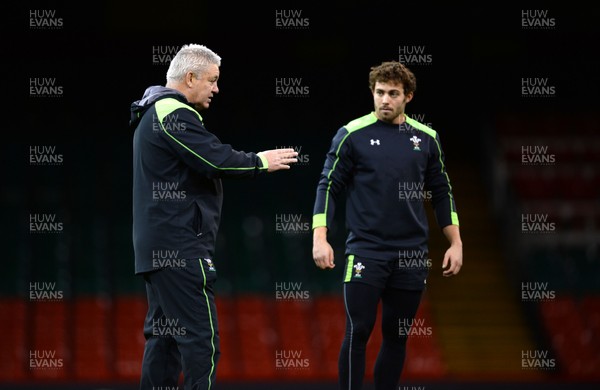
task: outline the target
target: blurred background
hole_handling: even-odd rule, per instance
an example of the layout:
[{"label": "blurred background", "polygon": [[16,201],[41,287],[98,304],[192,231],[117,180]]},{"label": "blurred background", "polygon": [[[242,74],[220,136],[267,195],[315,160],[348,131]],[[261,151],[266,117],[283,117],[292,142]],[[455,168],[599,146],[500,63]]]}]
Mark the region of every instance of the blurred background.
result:
[{"label": "blurred background", "polygon": [[[417,92],[406,113],[439,132],[458,209],[464,246],[464,267],[458,277],[441,278],[441,262],[447,243],[432,217],[430,251],[433,264],[417,320],[423,335],[410,338],[402,383],[423,389],[486,388],[592,388],[600,383],[600,121],[598,117],[599,61],[597,55],[599,7],[568,4],[519,6],[457,5],[436,6],[414,2],[331,2],[327,8],[298,2],[273,6],[197,1],[74,4],[22,2],[6,10],[2,27],[7,107],[2,155],[2,245],[5,265],[0,275],[0,388],[137,388],[143,349],[142,324],[146,308],[143,280],[135,276],[131,238],[132,132],[128,127],[130,105],[151,85],[164,85],[168,61],[184,43],[203,43],[222,57],[220,92],[203,115],[207,129],[238,150],[255,151],[290,146],[299,151],[302,160],[289,171],[265,175],[254,180],[224,181],[225,199],[215,261],[218,270],[217,299],[222,352],[215,388],[337,388],[337,356],[344,331],[344,313],[340,295],[345,235],[342,200],[330,236],[338,265],[333,271],[319,271],[312,262],[310,228],[315,189],[330,142],[338,128],[373,109],[367,80],[370,67],[388,60],[403,60],[417,76]],[[366,389],[371,387],[373,365],[381,337],[377,324],[368,346]]]}]

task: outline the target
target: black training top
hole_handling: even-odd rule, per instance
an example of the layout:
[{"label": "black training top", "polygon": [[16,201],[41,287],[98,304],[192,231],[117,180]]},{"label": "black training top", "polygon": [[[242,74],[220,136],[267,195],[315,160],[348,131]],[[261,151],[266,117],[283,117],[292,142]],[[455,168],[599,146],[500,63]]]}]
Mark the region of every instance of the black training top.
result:
[{"label": "black training top", "polygon": [[349,123],[338,130],[332,141],[317,188],[313,214],[313,228],[332,225],[336,203],[342,191],[346,190],[346,225],[349,232],[346,243],[346,253],[375,259],[388,260],[396,259],[408,250],[418,251],[427,254],[428,224],[425,203],[431,202],[440,228],[459,223],[449,178],[447,174],[439,136],[436,131],[408,117],[401,125],[390,124],[377,119],[373,112]]}]

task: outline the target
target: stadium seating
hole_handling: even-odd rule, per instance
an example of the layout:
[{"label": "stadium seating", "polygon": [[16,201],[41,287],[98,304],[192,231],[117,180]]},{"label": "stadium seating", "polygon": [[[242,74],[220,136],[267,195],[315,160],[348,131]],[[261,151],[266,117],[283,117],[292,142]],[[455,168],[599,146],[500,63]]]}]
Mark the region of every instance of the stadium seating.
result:
[{"label": "stadium seating", "polygon": [[[14,314],[1,323],[1,333],[8,336],[2,354],[3,361],[8,362],[0,372],[0,380],[29,382],[37,380],[91,382],[111,381],[134,382],[139,380],[144,343],[142,328],[146,307],[145,296],[117,296],[114,300],[97,297],[82,297],[72,301],[42,302],[27,302],[17,299],[0,299],[0,308]],[[224,381],[313,380],[337,381],[337,359],[345,328],[345,317],[341,296],[325,295],[301,301],[277,301],[274,297],[257,294],[224,296],[217,299],[221,354],[218,369],[219,378]],[[409,338],[408,357],[405,373],[406,378],[438,378],[444,375],[444,365],[434,337]],[[55,357],[63,360],[64,368],[51,370],[26,370],[30,350],[55,351]],[[372,371],[381,338],[379,316],[367,348],[367,377],[372,379]],[[418,318],[423,318],[425,325],[431,320],[428,312],[429,306],[425,300],[419,311]],[[278,356],[302,362],[294,368],[277,362]],[[32,328],[31,337],[27,336],[28,327]]]},{"label": "stadium seating", "polygon": [[[598,344],[598,330],[600,319],[600,257],[599,253],[600,221],[600,141],[597,136],[599,129],[593,115],[584,115],[574,119],[557,113],[530,114],[502,117],[497,121],[495,139],[496,170],[493,174],[505,185],[507,202],[512,202],[524,213],[537,213],[545,215],[555,226],[555,230],[543,232],[549,236],[523,234],[514,242],[506,242],[517,249],[518,256],[516,266],[523,279],[545,281],[556,297],[541,301],[536,304],[540,327],[549,341],[549,346],[558,360],[558,373],[564,377],[582,380],[600,377],[600,348]],[[531,152],[549,163],[523,164]]]}]

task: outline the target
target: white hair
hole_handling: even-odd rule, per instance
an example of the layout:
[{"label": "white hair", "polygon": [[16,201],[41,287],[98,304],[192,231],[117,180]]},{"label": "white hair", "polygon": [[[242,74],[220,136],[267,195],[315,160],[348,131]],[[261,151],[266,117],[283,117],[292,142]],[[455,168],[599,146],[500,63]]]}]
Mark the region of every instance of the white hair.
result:
[{"label": "white hair", "polygon": [[205,46],[197,44],[190,44],[188,45],[184,45],[171,60],[166,76],[167,82],[173,81],[174,82],[183,81],[186,74],[190,71],[197,75],[203,73],[209,65],[216,64],[214,65],[221,66],[221,57]]}]

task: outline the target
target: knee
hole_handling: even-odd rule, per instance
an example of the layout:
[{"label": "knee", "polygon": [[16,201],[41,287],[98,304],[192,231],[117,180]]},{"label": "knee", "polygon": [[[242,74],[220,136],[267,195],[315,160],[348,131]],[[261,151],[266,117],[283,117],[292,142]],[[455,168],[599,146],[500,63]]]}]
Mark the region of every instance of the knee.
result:
[{"label": "knee", "polygon": [[189,339],[182,339],[178,340],[178,346],[183,359],[188,362],[196,360],[211,361],[216,363],[220,356],[220,347],[218,338],[211,339],[207,338],[197,338],[193,339],[187,338]]},{"label": "knee", "polygon": [[352,336],[353,341],[366,343],[370,337],[374,324],[369,322],[357,321],[350,324],[347,329],[347,333]]}]

